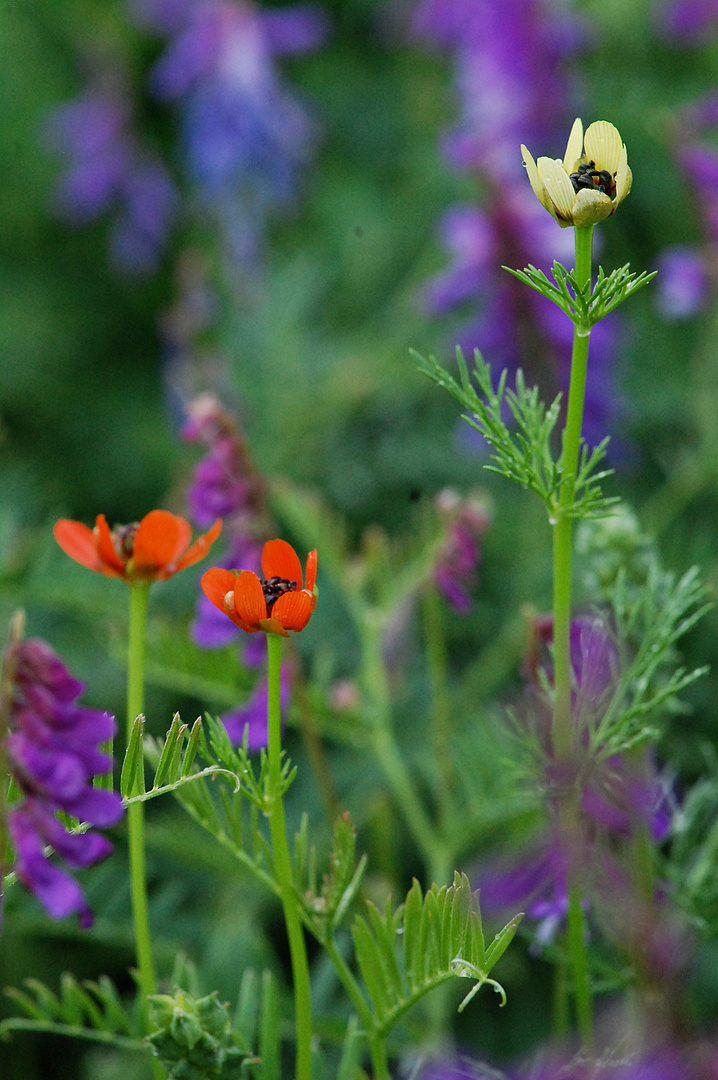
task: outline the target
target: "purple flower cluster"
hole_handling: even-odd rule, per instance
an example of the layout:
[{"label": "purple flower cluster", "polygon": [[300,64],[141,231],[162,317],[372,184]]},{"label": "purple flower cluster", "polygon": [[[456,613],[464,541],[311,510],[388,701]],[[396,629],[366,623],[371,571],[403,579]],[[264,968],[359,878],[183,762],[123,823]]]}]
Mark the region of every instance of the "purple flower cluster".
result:
[{"label": "purple flower cluster", "polygon": [[[454,262],[431,283],[425,292],[427,307],[438,315],[460,306],[479,307],[479,313],[462,332],[459,342],[466,352],[478,347],[495,370],[524,368],[532,379],[553,382],[555,390],[568,386],[573,325],[545,298],[527,289],[500,268],[502,264],[519,267],[531,264],[549,270],[555,258],[570,265],[573,258],[572,231],[559,229],[533,196],[521,163],[520,143],[556,156],[563,155],[566,136],[575,114],[566,110],[570,91],[559,66],[581,43],[580,25],[535,0],[419,0],[414,12],[413,31],[451,52],[461,112],[460,125],[445,139],[445,154],[452,165],[480,177],[485,195],[482,208],[467,204],[449,209],[440,227],[441,237]],[[610,359],[615,350],[615,321],[601,321],[592,336],[592,358],[587,389],[585,434],[590,443],[600,442],[619,410],[620,400],[610,374]]]},{"label": "purple flower cluster", "polygon": [[[590,736],[597,728],[616,690],[620,673],[619,654],[609,630],[600,618],[577,618],[571,623],[572,708],[577,730],[577,748],[571,760],[556,762],[550,738],[550,703],[541,695],[538,672],[542,667],[550,680],[551,672],[547,649],[554,636],[551,617],[536,618],[526,665],[530,703],[528,709],[543,758],[543,784],[548,820],[546,831],[526,848],[520,860],[490,868],[481,878],[482,901],[488,909],[503,910],[523,904],[528,916],[537,920],[533,949],[537,952],[552,941],[563,926],[568,908],[567,884],[569,877],[580,877],[584,885],[584,897],[600,904],[606,900],[609,882],[616,910],[618,895],[631,893],[630,879],[617,857],[625,841],[647,827],[656,843],[666,837],[674,814],[670,784],[657,773],[650,755],[630,762],[616,755],[606,759],[590,751]],[[576,835],[568,835],[560,825],[559,804],[565,793],[579,785],[581,813]]]},{"label": "purple flower cluster", "polygon": [[[214,564],[229,569],[245,569],[260,574],[262,549],[271,532],[267,509],[264,480],[254,465],[248,446],[233,417],[212,393],[199,396],[189,407],[183,434],[188,441],[205,443],[208,452],[196,466],[188,494],[191,516],[199,528],[204,521],[220,516],[224,518],[223,537],[229,544],[228,553]],[[220,648],[238,640],[242,643],[244,664],[259,669],[266,663],[266,642],[263,634],[247,635],[227,619],[203,594],[199,598],[196,617],[191,629],[194,640],[203,648]],[[248,749],[254,752],[267,745],[267,683],[265,678],[259,682],[249,700],[239,707],[224,714],[221,718],[233,742],[241,743],[246,726],[248,730]],[[291,691],[292,673],[291,664],[282,668],[282,708],[286,706]]]},{"label": "purple flower cluster", "polygon": [[49,136],[51,144],[64,159],[65,170],[58,187],[57,198],[60,211],[70,222],[84,223],[96,220],[107,211],[115,212],[110,241],[112,261],[123,271],[147,274],[155,269],[166,242],[177,207],[178,197],[170,175],[158,156],[141,145],[131,129],[132,110],[127,96],[116,87],[95,86],[56,110],[50,119]]},{"label": "purple flower cluster", "polygon": [[231,249],[241,262],[255,257],[262,226],[269,208],[290,203],[296,193],[301,173],[309,161],[316,138],[315,126],[308,113],[283,82],[276,64],[277,57],[314,50],[325,38],[327,27],[321,12],[311,5],[265,11],[248,0],[233,3],[225,0],[137,0],[137,17],[168,40],[168,46],[151,73],[151,89],[160,100],[180,103],[182,148],[188,173],[208,204],[218,212]]},{"label": "purple flower cluster", "polygon": [[76,704],[85,686],[73,678],[55,652],[41,640],[33,639],[12,644],[4,658],[9,700],[2,706],[10,724],[3,744],[13,778],[24,799],[8,811],[8,827],[16,852],[14,868],[21,883],[34,894],[54,919],[77,912],[82,928],[92,925],[92,914],[77,882],[51,861],[45,851],[48,846],[72,869],[89,866],[107,857],[113,848],[108,839],[91,830],[70,833],[56,815],[61,811],[91,826],[108,827],[117,824],[124,812],[119,794],[91,786],[94,777],[109,772],[113,760],[98,748],[115,733],[115,719],[108,714]]},{"label": "purple flower cluster", "polygon": [[714,92],[681,112],[675,127],[676,139],[673,153],[679,168],[693,192],[704,241],[701,245],[676,245],[663,250],[658,262],[657,305],[665,318],[673,320],[691,317],[704,308],[710,299],[715,278],[718,259],[718,151],[710,142],[718,129],[718,98]]},{"label": "purple flower cluster", "polygon": [[461,499],[457,492],[448,488],[441,491],[435,499],[435,506],[446,527],[446,537],[439,551],[434,570],[434,579],[437,587],[452,607],[460,613],[468,613],[472,606],[470,590],[475,584],[477,568],[481,558],[481,541],[492,521],[484,499],[476,498]]},{"label": "purple flower cluster", "polygon": [[688,45],[700,44],[708,36],[718,32],[718,0],[668,0],[659,7],[657,14],[659,28],[670,42],[677,40]]}]

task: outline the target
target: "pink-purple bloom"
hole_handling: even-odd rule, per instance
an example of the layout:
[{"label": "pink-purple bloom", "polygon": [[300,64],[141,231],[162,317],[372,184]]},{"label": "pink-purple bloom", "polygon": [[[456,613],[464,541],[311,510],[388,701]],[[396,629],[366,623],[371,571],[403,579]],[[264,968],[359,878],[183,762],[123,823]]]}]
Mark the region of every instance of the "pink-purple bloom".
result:
[{"label": "pink-purple bloom", "polygon": [[316,126],[307,110],[285,84],[275,60],[282,55],[303,53],[319,47],[328,29],[320,9],[307,5],[267,12],[249,0],[233,3],[222,0],[184,0],[170,4],[163,0],[144,0],[136,5],[138,16],[148,27],[167,38],[167,46],[151,73],[151,89],[159,99],[180,105],[181,138],[187,172],[206,203],[219,214],[231,249],[242,262],[256,256],[263,222],[270,208],[289,204],[296,195],[302,173],[311,158],[316,139]]},{"label": "pink-purple bloom", "polygon": [[439,550],[434,569],[435,584],[451,606],[460,613],[468,613],[472,606],[471,589],[475,586],[477,570],[481,557],[481,542],[492,520],[484,501],[479,498],[462,499],[453,489],[444,489],[436,497],[435,506],[446,527],[446,537]]},{"label": "pink-purple bloom", "polygon": [[52,146],[63,157],[64,169],[57,188],[58,209],[67,220],[80,224],[94,221],[107,212],[113,213],[110,244],[113,263],[127,272],[146,273],[154,270],[164,249],[177,208],[177,193],[169,173],[156,153],[141,144],[131,127],[132,110],[127,96],[117,88],[97,85],[89,88],[78,97],[56,109],[49,121],[49,138]]},{"label": "pink-purple bloom", "polygon": [[13,778],[24,799],[10,808],[7,825],[16,851],[14,869],[25,888],[34,893],[52,917],[61,918],[77,912],[81,927],[91,926],[93,917],[78,883],[49,859],[48,847],[72,869],[88,866],[108,856],[113,848],[108,840],[91,829],[77,833],[69,832],[56,815],[61,811],[90,826],[109,827],[118,823],[124,811],[119,794],[92,786],[94,777],[109,772],[113,759],[100,750],[100,744],[113,736],[116,723],[111,715],[76,704],[85,686],[70,674],[58,655],[38,638],[12,644],[5,656],[10,701],[5,707],[10,724],[3,744]]}]

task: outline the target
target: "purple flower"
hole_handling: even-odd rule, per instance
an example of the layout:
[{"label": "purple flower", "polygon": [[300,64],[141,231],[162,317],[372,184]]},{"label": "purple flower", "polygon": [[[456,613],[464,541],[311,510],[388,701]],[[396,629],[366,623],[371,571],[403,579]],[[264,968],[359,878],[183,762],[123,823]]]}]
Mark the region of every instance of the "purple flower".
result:
[{"label": "purple flower", "polygon": [[446,537],[438,552],[434,570],[434,579],[437,587],[454,609],[465,614],[473,607],[469,589],[475,584],[476,572],[481,556],[481,541],[491,522],[491,518],[484,501],[479,498],[462,500],[453,489],[444,489],[435,498],[435,507],[446,524]]},{"label": "purple flower", "polygon": [[657,292],[656,303],[659,310],[666,319],[677,320],[691,317],[701,310],[707,301],[709,292],[709,277],[704,255],[698,249],[680,245],[665,249],[660,255],[658,263]]},{"label": "purple flower", "polygon": [[[247,748],[249,752],[256,752],[267,746],[268,700],[268,680],[264,677],[258,684],[250,698],[243,706],[224,714],[220,717],[232,742],[240,745],[243,740],[245,728],[247,729]],[[280,703],[282,711],[288,706],[291,693],[292,672],[291,665],[282,665],[281,676]]]},{"label": "purple flower", "polygon": [[243,262],[256,256],[262,224],[270,207],[289,204],[298,190],[299,177],[311,157],[316,133],[314,121],[285,85],[275,63],[275,56],[314,50],[325,37],[327,25],[318,8],[304,6],[265,12],[251,2],[230,3],[225,0],[191,0],[170,4],[165,0],[147,0],[139,6],[140,16],[170,40],[152,73],[151,86],[160,100],[180,102],[182,141],[187,169],[208,204],[213,206],[226,226],[229,245]]},{"label": "purple flower", "polygon": [[169,174],[156,155],[142,147],[130,128],[131,108],[126,98],[117,91],[95,86],[55,111],[49,122],[49,137],[51,144],[65,158],[66,168],[57,190],[58,209],[69,221],[80,223],[92,222],[109,210],[115,214],[110,241],[111,253],[114,263],[123,270],[140,273],[153,272],[165,245],[177,206],[177,195]]},{"label": "purple flower", "polygon": [[718,0],[671,0],[663,4],[658,13],[659,28],[671,42],[680,41],[690,44],[698,44],[718,28]]},{"label": "purple flower", "polygon": [[[198,526],[209,517],[213,520],[219,515],[224,519],[223,536],[229,547],[229,553],[215,564],[228,569],[244,569],[260,572],[262,547],[269,534],[269,522],[265,504],[265,483],[252,460],[248,445],[231,414],[225,409],[214,395],[202,394],[190,405],[182,436],[189,441],[204,443],[209,450],[197,465],[188,493],[191,516]],[[198,601],[197,616],[191,631],[195,641],[204,648],[220,648],[244,636],[203,594]]]},{"label": "purple flower", "polygon": [[72,869],[89,866],[107,857],[113,848],[107,839],[90,829],[77,833],[69,832],[56,816],[60,810],[91,826],[109,827],[118,823],[124,811],[119,794],[92,786],[94,777],[109,772],[113,760],[99,749],[99,744],[109,739],[116,729],[113,716],[76,705],[84,685],[72,677],[60,659],[43,641],[32,639],[13,644],[5,655],[5,672],[10,685],[9,728],[3,743],[14,781],[25,798],[9,810],[8,827],[16,850],[14,870],[25,888],[34,893],[52,917],[61,918],[76,911],[82,927],[90,926],[93,918],[78,884],[51,861],[45,850],[49,848]]}]

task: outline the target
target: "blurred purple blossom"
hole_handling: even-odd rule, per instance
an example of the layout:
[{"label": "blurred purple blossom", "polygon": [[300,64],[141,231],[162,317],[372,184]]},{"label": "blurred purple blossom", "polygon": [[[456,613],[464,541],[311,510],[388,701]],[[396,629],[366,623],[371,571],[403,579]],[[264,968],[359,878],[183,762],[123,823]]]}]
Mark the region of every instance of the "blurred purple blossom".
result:
[{"label": "blurred purple blossom", "polygon": [[302,173],[311,158],[317,135],[316,125],[305,108],[284,83],[275,61],[278,56],[315,50],[326,37],[327,23],[320,9],[310,5],[266,11],[248,0],[185,0],[168,4],[167,0],[144,0],[134,6],[141,20],[170,41],[151,73],[151,88],[160,100],[180,102],[181,110],[181,135],[187,169],[206,201],[217,211],[229,245],[241,262],[255,258],[268,209],[289,204],[296,195]]},{"label": "blurred purple blossom", "polygon": [[4,662],[10,703],[5,707],[10,725],[3,744],[13,778],[24,799],[9,810],[8,826],[16,851],[15,872],[25,888],[34,893],[54,919],[77,913],[83,929],[92,925],[92,915],[78,884],[50,860],[45,851],[48,845],[72,869],[88,866],[108,856],[113,848],[106,838],[90,830],[76,834],[68,832],[56,815],[60,811],[93,826],[106,827],[117,824],[124,811],[119,794],[92,786],[94,777],[109,772],[113,760],[98,748],[115,733],[115,721],[109,714],[76,705],[84,685],[72,677],[58,655],[40,639],[15,642],[7,651]]},{"label": "blurred purple blossom", "polygon": [[438,493],[435,500],[435,507],[446,526],[446,537],[438,553],[434,570],[434,579],[437,587],[451,606],[457,611],[465,614],[471,610],[472,604],[470,589],[475,585],[477,568],[481,559],[481,542],[492,520],[485,501],[479,497],[463,499],[453,490],[447,488]]},{"label": "blurred purple blossom", "polygon": [[56,109],[48,123],[48,141],[64,160],[64,172],[59,182],[56,197],[59,212],[70,222],[82,224],[96,220],[107,211],[115,213],[109,243],[113,262],[124,271],[141,274],[155,270],[166,243],[177,207],[178,198],[172,179],[157,155],[141,145],[131,130],[131,107],[126,96],[116,88],[109,89],[98,85],[87,90],[77,98]]},{"label": "blurred purple blossom", "polygon": [[[261,572],[261,554],[264,542],[269,538],[269,524],[265,501],[264,481],[253,463],[247,442],[240,433],[235,420],[214,395],[207,393],[201,395],[189,405],[183,433],[185,440],[205,443],[207,452],[197,465],[188,493],[191,517],[197,526],[210,515],[224,517],[223,539],[229,546],[228,553],[213,564],[228,569],[243,569]],[[192,634],[196,642],[206,648],[218,648],[240,638],[243,633],[202,595],[198,601],[197,616],[192,628]]]},{"label": "blurred purple blossom", "polygon": [[658,6],[657,17],[659,29],[672,44],[677,40],[688,45],[700,44],[718,29],[718,0],[670,0]]}]

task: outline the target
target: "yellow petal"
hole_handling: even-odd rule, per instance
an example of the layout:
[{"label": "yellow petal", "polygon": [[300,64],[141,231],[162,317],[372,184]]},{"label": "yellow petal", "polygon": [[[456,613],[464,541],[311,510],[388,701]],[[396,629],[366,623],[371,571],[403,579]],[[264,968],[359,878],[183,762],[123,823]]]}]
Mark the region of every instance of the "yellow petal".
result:
[{"label": "yellow petal", "polygon": [[581,119],[578,118],[574,121],[568,141],[563,162],[564,169],[569,173],[576,171],[583,154],[583,128]]},{"label": "yellow petal", "polygon": [[573,223],[579,227],[589,226],[603,220],[612,214],[615,208],[613,203],[609,196],[594,189],[581,189],[576,196],[573,212]]},{"label": "yellow petal", "polygon": [[619,133],[615,126],[606,121],[599,121],[590,125],[584,136],[584,144],[587,158],[594,161],[598,170],[607,170],[613,177],[618,169],[623,144]]},{"label": "yellow petal", "polygon": [[541,181],[552,204],[554,213],[557,220],[571,222],[573,207],[576,196],[572,183],[560,160],[546,157],[540,157],[537,163],[537,170]]},{"label": "yellow petal", "polygon": [[620,203],[631,190],[632,180],[632,173],[627,164],[627,154],[625,144],[622,149],[618,167],[616,174],[616,184],[615,207],[617,207]]},{"label": "yellow petal", "polygon": [[522,143],[521,148],[523,160],[532,189],[541,203],[549,212],[553,212],[552,206],[541,181],[537,169],[536,164],[533,157],[526,147]]}]

